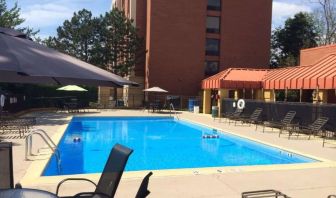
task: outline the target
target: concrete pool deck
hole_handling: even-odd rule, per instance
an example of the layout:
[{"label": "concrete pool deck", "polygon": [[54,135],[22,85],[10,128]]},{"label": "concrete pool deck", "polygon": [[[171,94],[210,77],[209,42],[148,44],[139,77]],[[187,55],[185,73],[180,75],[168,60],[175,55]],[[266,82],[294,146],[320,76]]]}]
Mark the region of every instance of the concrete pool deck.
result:
[{"label": "concrete pool deck", "polygon": [[[263,142],[303,154],[310,156],[315,156],[326,160],[327,162],[309,165],[296,165],[276,167],[263,166],[246,168],[235,167],[220,169],[194,169],[189,171],[189,174],[179,173],[182,171],[175,171],[164,173],[159,171],[151,177],[149,187],[151,193],[149,197],[241,197],[241,192],[254,190],[267,189],[277,189],[292,197],[326,197],[331,194],[336,194],[336,143],[334,142],[323,147],[320,139],[307,140],[305,136],[288,140],[287,135],[283,135],[279,139],[277,130],[272,131],[268,128],[263,134],[261,129],[254,131],[255,127],[249,127],[246,125],[229,125],[218,119],[214,121],[209,115],[197,114],[187,112],[183,112],[177,115],[181,118],[213,127],[255,140]],[[27,179],[27,175],[32,174],[31,168],[35,162],[24,160],[24,140],[20,139],[9,139],[15,143],[14,148],[14,170],[15,182],[22,182],[24,187],[44,189],[55,193],[57,183],[62,179],[56,178],[50,182],[36,181]],[[63,131],[73,114],[61,113],[53,113],[44,112],[33,114],[37,117],[38,125],[34,128],[40,128],[46,131],[50,136],[54,136]],[[141,172],[136,174],[124,174],[123,178],[118,189],[116,197],[134,197],[142,179],[147,172]],[[166,116],[170,114],[155,114],[137,110],[109,110],[100,112],[82,113],[78,115],[87,116],[155,116],[159,115]],[[64,185],[61,191],[64,195],[70,195],[77,192],[94,190],[89,184],[76,182]],[[36,138],[33,145],[43,145],[43,143]],[[94,176],[93,179],[97,180],[100,176]]]}]

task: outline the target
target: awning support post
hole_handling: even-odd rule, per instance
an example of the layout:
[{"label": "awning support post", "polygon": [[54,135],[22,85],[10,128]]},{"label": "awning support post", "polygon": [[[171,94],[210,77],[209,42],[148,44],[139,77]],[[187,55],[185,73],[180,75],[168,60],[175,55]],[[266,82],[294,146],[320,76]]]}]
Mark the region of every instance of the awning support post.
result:
[{"label": "awning support post", "polygon": [[300,92],[300,104],[302,101],[302,97],[303,91],[301,87]]}]

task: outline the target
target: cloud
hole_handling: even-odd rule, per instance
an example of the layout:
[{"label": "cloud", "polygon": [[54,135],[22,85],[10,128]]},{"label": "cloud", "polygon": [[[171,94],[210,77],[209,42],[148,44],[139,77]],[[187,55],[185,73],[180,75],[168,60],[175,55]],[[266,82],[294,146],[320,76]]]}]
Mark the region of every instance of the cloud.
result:
[{"label": "cloud", "polygon": [[[49,35],[56,35],[56,27],[61,26],[64,21],[71,18],[74,12],[76,12],[84,8],[92,12],[93,16],[97,16],[106,12],[110,10],[111,4],[111,0],[47,0],[17,0],[19,5],[21,8],[21,17],[25,19],[25,22],[20,26],[24,27],[28,26],[36,30],[40,30],[39,36],[43,37],[47,37]],[[9,3],[9,7],[13,6],[13,3]]]},{"label": "cloud", "polygon": [[294,16],[296,13],[301,12],[312,12],[312,7],[307,4],[303,4],[296,2],[297,3],[285,2],[274,1],[273,4],[273,12],[272,27],[274,28],[283,25],[285,20],[290,17]]},{"label": "cloud", "polygon": [[73,14],[73,9],[71,9],[64,5],[60,5],[53,3],[49,3],[47,4],[37,4],[29,6],[25,9],[24,9],[22,13],[22,17],[26,19],[25,24],[27,26],[33,27],[37,29],[47,27],[52,27],[61,23],[65,20],[70,18]]}]

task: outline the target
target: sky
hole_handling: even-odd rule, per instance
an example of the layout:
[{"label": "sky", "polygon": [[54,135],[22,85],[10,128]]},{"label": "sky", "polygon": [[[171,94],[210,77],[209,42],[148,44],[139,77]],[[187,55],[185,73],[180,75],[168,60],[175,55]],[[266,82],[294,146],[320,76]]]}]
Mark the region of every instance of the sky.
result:
[{"label": "sky", "polygon": [[[95,17],[110,10],[111,6],[112,0],[7,0],[8,9],[12,7],[16,1],[21,9],[21,16],[27,20],[21,25],[25,27],[28,26],[40,31],[39,36],[43,38],[56,35],[56,30],[58,26],[62,25],[63,21],[72,17],[73,13],[85,8],[91,11]],[[272,28],[278,27],[283,25],[286,19],[301,11],[311,12],[317,5],[309,2],[313,0],[273,0],[273,7]]]}]

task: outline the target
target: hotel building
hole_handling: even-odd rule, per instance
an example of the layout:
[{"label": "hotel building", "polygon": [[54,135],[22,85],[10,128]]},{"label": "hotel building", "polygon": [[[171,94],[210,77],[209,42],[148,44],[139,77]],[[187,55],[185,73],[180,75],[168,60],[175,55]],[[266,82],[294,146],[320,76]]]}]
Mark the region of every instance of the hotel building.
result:
[{"label": "hotel building", "polygon": [[124,94],[133,95],[143,94],[142,90],[149,87],[158,86],[169,91],[170,95],[196,96],[201,94],[201,81],[207,77],[231,67],[258,68],[268,68],[270,55],[270,44],[272,9],[272,0],[115,0],[112,5],[123,10],[126,16],[134,20],[134,24],[140,36],[144,38],[147,51],[143,58],[135,67],[134,73],[129,79],[144,85],[137,88],[128,88]]}]

